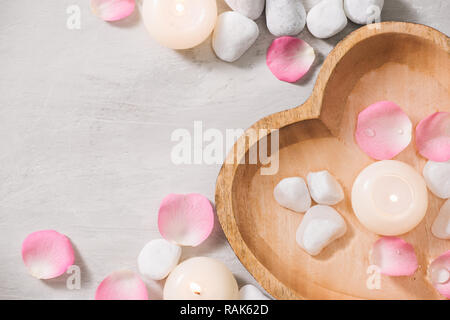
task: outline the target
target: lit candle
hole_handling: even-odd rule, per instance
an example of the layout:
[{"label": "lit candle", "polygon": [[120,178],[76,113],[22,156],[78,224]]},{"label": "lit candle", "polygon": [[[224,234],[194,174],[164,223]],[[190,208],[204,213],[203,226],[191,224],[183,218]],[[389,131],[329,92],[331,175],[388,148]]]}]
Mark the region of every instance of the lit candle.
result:
[{"label": "lit candle", "polygon": [[163,295],[165,300],[236,300],[239,296],[238,285],[233,275],[227,267],[222,263],[212,258],[200,257],[195,257],[187,260],[178,265],[171,273],[167,279],[164,288]]},{"label": "lit candle", "polygon": [[418,225],[425,215],[428,207],[428,196],[425,182],[421,175],[412,167],[402,162],[393,160],[386,160],[375,162],[364,169],[355,180],[352,191],[352,204],[354,212],[361,223],[368,229],[375,233],[382,235],[399,235],[408,232]]},{"label": "lit candle", "polygon": [[217,19],[217,7],[216,0],[144,0],[142,14],[145,25],[152,37],[161,44],[172,49],[186,49],[194,47],[206,40],[213,30]]}]

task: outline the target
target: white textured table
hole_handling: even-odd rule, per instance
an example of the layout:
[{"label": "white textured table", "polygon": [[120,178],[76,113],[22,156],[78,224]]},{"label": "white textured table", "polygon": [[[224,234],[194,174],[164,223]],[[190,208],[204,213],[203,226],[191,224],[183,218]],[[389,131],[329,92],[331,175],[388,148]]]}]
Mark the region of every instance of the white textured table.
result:
[{"label": "white textured table", "polygon": [[[283,83],[275,79],[265,65],[265,52],[273,38],[266,30],[263,17],[258,20],[261,34],[256,44],[237,63],[229,64],[219,61],[211,50],[209,41],[192,50],[177,52],[161,47],[150,39],[137,13],[120,23],[108,24],[92,15],[86,0],[1,1],[0,17],[0,299],[91,299],[99,282],[112,271],[124,268],[136,269],[136,256],[146,242],[159,236],[156,221],[160,200],[168,193],[201,193],[214,200],[215,180],[221,165],[174,165],[171,160],[171,151],[176,143],[170,140],[174,129],[184,128],[193,133],[194,121],[201,120],[204,130],[214,128],[222,130],[247,127],[263,116],[301,104],[310,94],[320,66],[328,53],[338,41],[358,26],[351,23],[338,35],[325,41],[314,39],[306,29],[299,35],[315,48],[319,55],[311,73],[298,84]],[[39,281],[28,275],[21,259],[21,243],[28,233],[41,229],[55,229],[69,236],[76,247],[76,264],[81,267],[81,290],[66,289],[66,275],[52,281]],[[386,0],[382,19],[424,23],[449,35],[450,2],[446,0]],[[205,255],[218,258],[229,266],[241,284],[256,282],[240,263],[229,246],[217,222],[213,234],[201,247],[184,249],[183,257]],[[67,7],[77,4],[81,10],[81,30],[70,30],[66,27]],[[160,284],[152,283],[150,293],[153,298],[160,297]],[[305,0],[307,10],[318,1]],[[226,11],[226,6],[219,0],[220,11]]]}]

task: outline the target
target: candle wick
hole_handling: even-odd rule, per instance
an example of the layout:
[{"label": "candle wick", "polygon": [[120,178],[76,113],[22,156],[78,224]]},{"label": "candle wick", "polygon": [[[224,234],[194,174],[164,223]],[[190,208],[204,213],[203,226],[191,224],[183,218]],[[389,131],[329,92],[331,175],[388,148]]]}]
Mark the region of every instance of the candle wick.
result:
[{"label": "candle wick", "polygon": [[201,290],[202,292],[201,286],[196,283],[192,283],[191,282],[190,287],[192,291],[195,295],[201,295]]},{"label": "candle wick", "polygon": [[393,202],[398,202],[398,196],[394,194],[393,193],[390,197],[390,200]]},{"label": "candle wick", "polygon": [[182,13],[184,10],[185,9],[183,4],[182,3],[178,3],[176,6],[176,10],[180,13]]}]

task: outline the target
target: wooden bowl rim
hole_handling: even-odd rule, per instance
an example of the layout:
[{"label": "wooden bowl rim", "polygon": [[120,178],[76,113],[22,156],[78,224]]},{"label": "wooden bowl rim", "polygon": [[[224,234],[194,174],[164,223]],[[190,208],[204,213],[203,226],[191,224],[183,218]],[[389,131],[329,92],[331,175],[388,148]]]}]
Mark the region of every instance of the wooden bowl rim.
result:
[{"label": "wooden bowl rim", "polygon": [[[256,258],[243,239],[233,213],[233,200],[232,191],[234,178],[239,165],[239,161],[252,146],[244,144],[246,148],[237,148],[238,144],[242,143],[249,131],[263,129],[279,129],[288,125],[302,121],[319,118],[321,110],[324,93],[327,83],[341,59],[357,44],[372,37],[384,34],[395,33],[414,36],[429,40],[439,47],[448,52],[449,48],[449,39],[446,35],[431,27],[419,24],[403,22],[383,22],[378,24],[366,25],[356,30],[340,41],[327,57],[322,66],[311,96],[303,105],[264,117],[251,126],[237,141],[227,156],[218,176],[216,184],[215,201],[218,218],[227,239],[238,258],[245,267],[265,290],[277,299],[306,299],[280,281]],[[331,297],[338,296],[343,299],[361,299],[361,298],[337,292],[313,283],[314,287],[320,288],[321,292]],[[264,137],[264,133],[259,138]]]}]

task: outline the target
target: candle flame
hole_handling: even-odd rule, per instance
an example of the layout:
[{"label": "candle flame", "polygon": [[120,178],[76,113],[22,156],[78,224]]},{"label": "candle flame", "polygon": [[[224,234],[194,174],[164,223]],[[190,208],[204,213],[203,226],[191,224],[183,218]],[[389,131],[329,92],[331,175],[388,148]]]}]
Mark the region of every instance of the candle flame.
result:
[{"label": "candle flame", "polygon": [[200,285],[199,285],[196,283],[192,282],[190,285],[190,287],[192,291],[195,295],[201,295],[201,289]]},{"label": "candle flame", "polygon": [[398,200],[399,200],[397,195],[393,194],[391,195],[390,196],[390,200],[393,202],[398,202]]},{"label": "candle flame", "polygon": [[181,14],[182,13],[184,12],[185,8],[184,4],[180,2],[178,2],[175,7],[176,11]]}]

